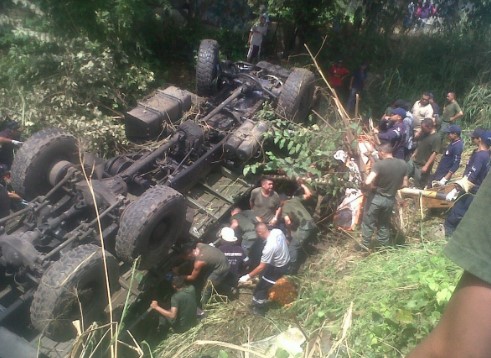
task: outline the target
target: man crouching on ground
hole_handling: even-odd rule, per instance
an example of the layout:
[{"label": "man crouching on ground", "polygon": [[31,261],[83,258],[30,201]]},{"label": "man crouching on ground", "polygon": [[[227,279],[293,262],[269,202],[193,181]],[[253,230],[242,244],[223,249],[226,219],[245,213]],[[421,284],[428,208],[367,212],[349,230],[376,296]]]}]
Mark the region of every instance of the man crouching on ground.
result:
[{"label": "man crouching on ground", "polygon": [[262,274],[261,278],[254,291],[253,296],[253,314],[263,315],[266,313],[268,301],[268,292],[278,279],[282,277],[288,270],[288,264],[290,260],[289,251],[286,238],[283,232],[278,229],[269,230],[265,223],[259,223],[255,225],[258,237],[266,242],[262,254],[260,264],[253,270],[239,279],[240,284],[252,278]]},{"label": "man crouching on ground", "polygon": [[187,284],[182,276],[175,276],[172,281],[172,285],[176,292],[171,296],[171,306],[170,311],[159,306],[158,302],[155,300],[151,301],[150,307],[161,315],[163,319],[160,322],[160,330],[163,330],[165,334],[166,332],[171,325],[176,333],[181,333],[189,329],[195,325],[197,321],[196,316],[197,306],[194,286]]}]

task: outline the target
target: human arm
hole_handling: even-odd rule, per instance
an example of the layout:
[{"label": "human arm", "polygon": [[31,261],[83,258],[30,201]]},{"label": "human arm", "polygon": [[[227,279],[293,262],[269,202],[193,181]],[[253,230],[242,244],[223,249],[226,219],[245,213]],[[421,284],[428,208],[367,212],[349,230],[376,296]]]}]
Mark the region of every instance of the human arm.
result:
[{"label": "human arm", "polygon": [[453,106],[454,112],[455,113],[453,116],[449,117],[449,121],[452,123],[456,123],[454,122],[456,121],[464,115],[462,110],[457,102],[453,102]]},{"label": "human arm", "polygon": [[376,179],[377,175],[378,174],[374,171],[371,171],[367,177],[366,177],[364,185],[368,187],[373,188],[375,179]]},{"label": "human arm", "polygon": [[231,228],[235,231],[238,227],[239,229],[239,223],[237,219],[233,218],[231,219],[230,228]]},{"label": "human arm", "polygon": [[13,192],[8,192],[8,197],[11,199],[21,201],[22,199],[17,193]]},{"label": "human arm", "polygon": [[292,222],[290,216],[286,215],[283,216],[283,217],[285,224],[286,228],[288,232],[287,234],[288,234],[287,238],[290,240],[291,240],[292,234],[291,235],[292,227]]},{"label": "human arm", "polygon": [[303,190],[304,194],[302,195],[302,199],[305,200],[309,200],[312,196],[312,192],[308,186],[304,184],[303,180],[301,179],[297,179],[297,182]]},{"label": "human arm", "polygon": [[150,305],[150,307],[164,317],[169,319],[172,320],[176,319],[177,315],[177,307],[171,307],[171,309],[167,310],[159,306],[157,301],[153,300]]},{"label": "human arm", "polygon": [[262,272],[264,271],[267,265],[266,263],[261,262],[260,264],[248,274],[250,278],[256,277],[257,276]]},{"label": "human arm", "polygon": [[407,175],[405,176],[404,176],[401,188],[404,188],[409,186],[409,179]]},{"label": "human arm", "polygon": [[395,140],[401,136],[401,134],[399,128],[390,128],[390,129],[384,132],[374,132],[378,134],[378,136],[379,140],[391,142],[394,140]]},{"label": "human arm", "polygon": [[255,205],[255,200],[258,188],[256,188],[252,190],[250,195],[249,206],[251,210],[253,210]]},{"label": "human arm", "polygon": [[190,275],[186,275],[185,278],[186,281],[195,281],[198,277],[201,272],[202,268],[207,264],[204,261],[196,260],[193,267],[193,270]]},{"label": "human arm", "polygon": [[261,262],[258,266],[250,272],[249,273],[244,275],[239,278],[239,283],[244,283],[258,275],[263,271],[264,271],[266,267],[266,263]]},{"label": "human arm", "polygon": [[491,285],[465,271],[451,298],[439,323],[426,339],[417,346],[407,357],[409,358],[432,357],[491,357]]},{"label": "human arm", "polygon": [[456,121],[464,115],[462,110],[461,110],[453,116],[449,118],[450,122],[454,122]]},{"label": "human arm", "polygon": [[452,153],[453,155],[453,161],[452,165],[447,173],[444,177],[447,181],[451,179],[452,175],[457,171],[460,165],[463,148],[461,145],[460,147],[456,148],[454,152]]},{"label": "human arm", "polygon": [[0,144],[4,144],[9,143],[14,145],[18,145],[22,143],[22,142],[6,137],[0,137]]},{"label": "human arm", "polygon": [[432,152],[432,153],[429,157],[425,164],[421,169],[421,170],[423,173],[427,173],[430,169],[431,171],[431,167],[436,158],[437,154],[437,152]]},{"label": "human arm", "polygon": [[282,208],[280,205],[276,210],[275,213],[274,217],[270,220],[269,225],[275,226],[278,222],[281,214]]},{"label": "human arm", "polygon": [[467,178],[470,183],[475,184],[477,180],[478,182],[478,178],[483,171],[488,169],[486,169],[486,167],[489,159],[486,157],[482,158],[476,156],[476,158],[472,163],[472,165],[467,165],[470,169],[463,175],[467,177]]}]

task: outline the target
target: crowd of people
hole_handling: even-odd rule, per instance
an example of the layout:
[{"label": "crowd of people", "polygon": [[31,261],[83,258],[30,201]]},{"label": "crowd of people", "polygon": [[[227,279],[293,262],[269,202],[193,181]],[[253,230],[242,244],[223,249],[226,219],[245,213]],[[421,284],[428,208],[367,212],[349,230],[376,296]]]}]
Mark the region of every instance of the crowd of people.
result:
[{"label": "crowd of people", "polygon": [[412,26],[421,27],[427,24],[429,20],[439,15],[438,14],[438,9],[436,4],[428,0],[423,1],[419,0],[415,3],[414,1],[410,1],[407,6],[407,12],[404,18],[403,22],[404,28],[411,28]]},{"label": "crowd of people", "polygon": [[[317,233],[317,227],[309,211],[304,204],[312,198],[312,191],[302,180],[298,180],[290,196],[275,192],[273,179],[263,176],[258,187],[252,190],[248,208],[244,209],[238,207],[232,208],[229,224],[219,231],[219,241],[210,244],[198,243],[187,250],[183,258],[184,262],[174,268],[175,279],[172,283],[176,290],[172,297],[170,311],[161,307],[153,300],[150,307],[159,312],[168,326],[171,321],[177,331],[191,327],[196,321],[196,315],[189,317],[187,312],[180,315],[179,311],[191,309],[195,312],[201,313],[203,308],[209,301],[214,291],[231,297],[236,296],[238,287],[249,282],[255,284],[251,306],[253,314],[264,315],[268,309],[269,301],[268,292],[277,280],[286,274],[296,274],[303,259],[304,252],[303,247]],[[189,303],[189,295],[194,295],[195,306],[191,307]]]},{"label": "crowd of people", "polygon": [[[477,128],[469,135],[475,148],[460,178],[453,178],[459,168],[464,147],[459,119],[464,115],[454,92],[449,92],[441,111],[432,94],[426,92],[412,105],[404,100],[396,100],[386,111],[374,132],[377,143],[377,152],[368,152],[372,163],[370,172],[361,185],[366,197],[361,224],[362,243],[356,247],[360,251],[368,251],[375,246],[387,246],[390,242],[390,224],[397,192],[402,186],[411,186],[422,189],[445,186],[453,182],[454,189],[448,191],[447,200],[456,200],[444,223],[446,237],[452,235],[476,194],[488,171],[490,158],[491,131]],[[185,275],[176,270],[186,284],[194,284],[197,307],[202,308],[210,299],[213,290],[233,296],[238,286],[254,279],[257,283],[254,290],[251,307],[254,314],[264,315],[268,307],[268,291],[282,275],[296,273],[302,261],[302,248],[316,233],[317,227],[306,205],[312,196],[312,190],[300,179],[296,186],[298,195],[287,196],[276,192],[272,178],[264,177],[257,188],[252,190],[248,208],[232,208],[229,225],[220,230],[220,242],[215,246],[199,243],[189,251],[186,258],[194,264]]]},{"label": "crowd of people", "polygon": [[[390,210],[393,206],[397,189],[403,186],[410,186],[422,189],[446,186],[459,168],[464,147],[461,127],[458,122],[464,115],[454,92],[449,92],[446,97],[446,102],[441,113],[439,107],[431,93],[425,92],[412,106],[405,100],[396,100],[386,111],[380,121],[378,128],[373,128],[377,140],[380,144],[378,153],[382,163],[375,163],[364,184],[368,192],[362,223],[362,250],[372,246],[371,237],[376,228],[378,232],[377,244],[384,246],[389,242],[387,227],[390,221]],[[446,196],[447,201],[455,201],[444,222],[445,236],[449,237],[458,225],[468,208],[489,170],[491,136],[491,132],[477,127],[470,135],[472,142],[475,147],[466,165],[461,178],[453,181],[454,187]],[[404,174],[400,169],[403,163],[406,168]],[[433,167],[438,161],[438,164],[434,172]]]}]

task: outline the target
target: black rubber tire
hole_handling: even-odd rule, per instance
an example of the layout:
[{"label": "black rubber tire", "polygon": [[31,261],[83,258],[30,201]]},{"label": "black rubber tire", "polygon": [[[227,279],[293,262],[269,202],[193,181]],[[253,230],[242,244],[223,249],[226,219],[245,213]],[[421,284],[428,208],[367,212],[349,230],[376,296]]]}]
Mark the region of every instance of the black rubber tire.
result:
[{"label": "black rubber tire", "polygon": [[54,164],[62,160],[77,163],[79,159],[77,140],[74,136],[58,128],[50,128],[37,132],[24,142],[22,146],[17,152],[11,169],[12,179],[12,185],[16,192],[22,197],[27,200],[31,200],[37,196],[46,194],[52,187],[49,181],[49,173]]},{"label": "black rubber tire", "polygon": [[129,205],[125,210],[120,220],[120,227],[116,239],[115,248],[117,256],[125,262],[132,262],[141,255],[140,268],[144,269],[155,267],[167,259],[170,248],[177,240],[185,223],[186,209],[186,202],[183,196],[175,190],[166,186],[156,186],[147,191],[138,199]]},{"label": "black rubber tire", "polygon": [[[71,322],[82,318],[80,311],[80,304],[83,317],[83,322],[86,329],[94,321],[104,317],[104,309],[107,304],[107,300],[102,250],[99,246],[91,244],[79,246],[68,252],[50,266],[44,274],[34,295],[30,310],[31,319],[33,326],[49,338],[55,341],[66,341],[76,336],[76,331]],[[115,291],[118,287],[118,263],[114,256],[106,252],[108,274],[111,291]]]},{"label": "black rubber tire", "polygon": [[217,90],[217,84],[219,73],[219,45],[216,40],[206,39],[201,41],[198,53],[196,71],[196,78],[197,94],[200,96],[212,96]]},{"label": "black rubber tire", "polygon": [[305,121],[312,105],[313,98],[315,87],[315,75],[310,71],[305,69],[295,68],[285,82],[278,100],[276,111],[278,115],[297,123]]}]

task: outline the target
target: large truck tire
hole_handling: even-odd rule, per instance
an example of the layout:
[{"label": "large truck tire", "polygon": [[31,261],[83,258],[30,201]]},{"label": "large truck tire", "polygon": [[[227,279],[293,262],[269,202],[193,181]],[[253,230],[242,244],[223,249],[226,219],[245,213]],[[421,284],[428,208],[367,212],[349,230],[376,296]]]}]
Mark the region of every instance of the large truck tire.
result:
[{"label": "large truck tire", "polygon": [[206,39],[201,41],[198,53],[196,72],[196,78],[197,94],[200,96],[212,96],[216,91],[219,72],[219,46],[217,40]]},{"label": "large truck tire", "polygon": [[185,225],[186,211],[186,202],[183,196],[175,190],[166,186],[156,186],[147,191],[138,199],[129,205],[124,211],[120,221],[120,227],[116,239],[115,249],[118,257],[126,262],[133,262],[137,257],[141,256],[140,268],[151,268],[157,266],[168,257],[169,251],[172,246],[178,239],[182,229]]},{"label": "large truck tire", "polygon": [[[85,329],[93,322],[104,317],[104,310],[108,302],[102,250],[99,246],[91,244],[79,246],[68,252],[49,267],[42,277],[41,281],[34,295],[30,310],[32,325],[53,341],[66,341],[76,336],[76,331],[72,323],[75,319],[82,320]],[[114,256],[106,252],[107,270],[111,292],[118,288],[118,263]]]},{"label": "large truck tire", "polygon": [[52,187],[50,183],[49,176],[51,168],[57,163],[61,161],[66,161],[74,163],[79,161],[78,147],[76,138],[72,135],[58,128],[49,128],[36,133],[29,138],[16,153],[11,169],[12,181],[12,185],[16,192],[22,197],[27,200],[31,200],[40,195],[46,194]]},{"label": "large truck tire", "polygon": [[278,100],[276,111],[278,115],[297,123],[303,122],[306,118],[311,108],[312,104],[315,87],[315,75],[310,71],[305,69],[295,68],[285,82]]}]

